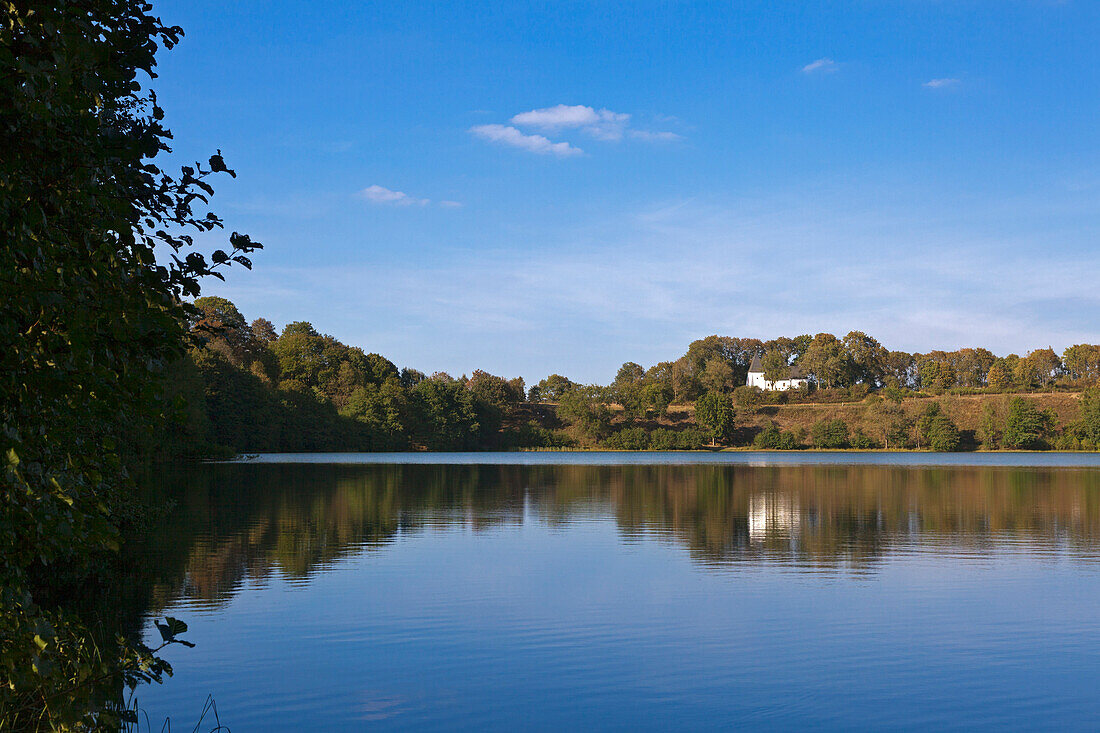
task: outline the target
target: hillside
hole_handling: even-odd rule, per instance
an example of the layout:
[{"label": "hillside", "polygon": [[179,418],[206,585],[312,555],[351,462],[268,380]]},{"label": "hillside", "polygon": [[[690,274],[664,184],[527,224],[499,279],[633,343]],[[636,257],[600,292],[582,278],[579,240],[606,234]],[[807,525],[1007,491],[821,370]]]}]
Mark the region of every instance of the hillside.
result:
[{"label": "hillside", "polygon": [[[892,403],[911,433],[915,432],[917,421],[930,405],[937,404],[959,432],[959,450],[976,450],[981,444],[980,430],[983,414],[990,411],[999,427],[1006,421],[1010,400],[1019,397],[1032,404],[1051,418],[1046,437],[1047,447],[1078,448],[1083,446],[1059,444],[1059,439],[1073,432],[1081,417],[1082,392],[1045,392],[927,396],[909,396]],[[813,447],[812,433],[816,423],[842,420],[853,435],[859,430],[877,444],[871,447],[883,447],[881,422],[876,422],[875,403],[883,404],[880,397],[870,396],[860,401],[817,403],[774,404],[735,408],[733,427],[723,445],[727,447],[750,447],[758,434],[771,427],[796,435],[799,448]],[[600,439],[587,434],[576,425],[570,425],[559,418],[551,402],[537,405],[528,405],[514,417],[536,423],[543,429],[565,435],[578,447],[631,447],[617,444],[615,436],[641,430],[649,432],[657,430],[684,432],[700,430],[691,404],[670,405],[664,417],[627,420],[621,405],[611,404],[609,432]]]}]

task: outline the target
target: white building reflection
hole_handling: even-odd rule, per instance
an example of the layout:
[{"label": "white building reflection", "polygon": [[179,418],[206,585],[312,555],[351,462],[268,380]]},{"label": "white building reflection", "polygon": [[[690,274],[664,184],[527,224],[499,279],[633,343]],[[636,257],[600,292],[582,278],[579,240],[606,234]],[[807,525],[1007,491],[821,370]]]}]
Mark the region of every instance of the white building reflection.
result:
[{"label": "white building reflection", "polygon": [[770,538],[784,537],[791,538],[796,536],[801,524],[801,519],[797,499],[793,494],[775,493],[763,493],[749,496],[748,529],[750,542],[760,543]]}]

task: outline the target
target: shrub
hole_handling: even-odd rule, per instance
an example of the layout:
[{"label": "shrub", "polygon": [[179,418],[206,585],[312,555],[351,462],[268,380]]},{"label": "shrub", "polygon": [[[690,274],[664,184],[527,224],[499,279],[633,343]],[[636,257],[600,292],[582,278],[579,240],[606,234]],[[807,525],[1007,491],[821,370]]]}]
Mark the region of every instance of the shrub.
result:
[{"label": "shrub", "polygon": [[733,392],[733,397],[736,404],[742,407],[751,407],[760,403],[762,398],[763,393],[758,387],[744,385],[736,388]]},{"label": "shrub", "polygon": [[1046,445],[1045,440],[1054,422],[1053,414],[1041,410],[1032,402],[1024,398],[1016,397],[1010,400],[1006,416],[1003,440],[1005,447],[1020,449],[1043,449]]},{"label": "shrub", "polygon": [[650,436],[644,428],[638,427],[625,428],[613,434],[607,439],[605,443],[607,447],[618,450],[634,450],[639,451],[648,449],[650,446]]},{"label": "shrub", "polygon": [[778,448],[780,437],[780,430],[773,425],[765,428],[754,437],[753,442],[753,447],[759,449],[774,449]]},{"label": "shrub", "polygon": [[1080,430],[1083,436],[1094,444],[1100,444],[1100,389],[1094,388],[1085,391],[1081,399],[1079,407],[1080,421]]},{"label": "shrub", "polygon": [[852,400],[859,401],[863,400],[870,392],[870,388],[867,384],[861,383],[852,385],[849,389],[849,395]]},{"label": "shrub", "polygon": [[927,405],[922,415],[917,421],[917,431],[921,443],[933,451],[948,452],[957,450],[959,443],[959,432],[957,427],[947,414],[943,412],[939,403],[934,402]]},{"label": "shrub", "polygon": [[877,447],[877,445],[873,439],[865,434],[861,429],[857,429],[852,435],[850,441],[851,447],[857,449],[864,450]]},{"label": "shrub", "polygon": [[753,448],[762,449],[793,450],[799,448],[799,442],[793,433],[786,431],[780,431],[778,427],[773,425],[764,429],[754,437],[753,444]]},{"label": "shrub", "polygon": [[811,438],[814,446],[818,448],[843,448],[848,445],[849,435],[849,428],[844,420],[839,418],[832,420],[821,420],[813,425],[811,431]]},{"label": "shrub", "polygon": [[793,433],[786,431],[780,432],[780,434],[777,446],[776,447],[781,450],[795,450],[800,447],[799,442],[795,435]]}]

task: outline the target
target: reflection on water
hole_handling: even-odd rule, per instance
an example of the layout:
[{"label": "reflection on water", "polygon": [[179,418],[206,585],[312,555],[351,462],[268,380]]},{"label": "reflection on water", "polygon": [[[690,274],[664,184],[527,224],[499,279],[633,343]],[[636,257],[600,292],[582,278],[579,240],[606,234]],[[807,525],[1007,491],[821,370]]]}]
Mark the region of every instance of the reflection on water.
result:
[{"label": "reflection on water", "polygon": [[178,502],[166,526],[135,567],[134,592],[147,610],[186,619],[195,649],[171,650],[175,676],[163,686],[139,690],[140,704],[158,720],[170,714],[175,728],[191,729],[207,695],[215,696],[222,721],[235,730],[451,730],[698,729],[837,730],[1090,729],[1100,717],[1100,562],[1100,471],[1091,468],[958,466],[682,464],[583,465],[493,465],[480,455],[476,464],[239,464],[193,467],[159,482]]},{"label": "reflection on water", "polygon": [[476,533],[490,528],[534,522],[556,527],[595,517],[613,521],[624,538],[662,538],[684,547],[699,568],[718,568],[765,561],[790,567],[872,572],[882,560],[915,552],[964,555],[995,549],[1093,562],[1097,558],[1100,523],[1100,472],[1088,469],[926,468],[870,466],[621,466],[365,465],[361,466],[221,465],[192,468],[166,482],[179,507],[155,550],[165,572],[156,585],[154,606],[160,608],[181,596],[215,606],[227,600],[244,581],[262,582],[274,569],[290,579],[305,580],[339,559],[433,529],[466,528]]},{"label": "reflection on water", "polygon": [[763,543],[769,538],[795,538],[801,522],[796,495],[776,491],[775,493],[762,493],[751,496],[749,502],[748,526],[749,540],[754,543]]}]

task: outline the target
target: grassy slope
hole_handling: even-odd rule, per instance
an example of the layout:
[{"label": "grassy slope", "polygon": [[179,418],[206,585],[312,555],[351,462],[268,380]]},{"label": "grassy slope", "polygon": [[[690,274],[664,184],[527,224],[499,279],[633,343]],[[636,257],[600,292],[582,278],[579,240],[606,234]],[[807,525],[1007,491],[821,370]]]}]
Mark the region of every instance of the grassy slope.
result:
[{"label": "grassy slope", "polygon": [[[1057,392],[1044,393],[957,395],[907,398],[900,403],[902,407],[914,420],[930,402],[937,401],[963,433],[964,445],[971,443],[985,405],[992,404],[1002,419],[1009,399],[1018,395],[1034,402],[1042,409],[1052,411],[1056,417],[1055,431],[1059,432],[1068,423],[1077,419],[1080,393]],[[800,427],[807,436],[813,424],[822,420],[843,419],[853,431],[858,428],[875,437],[874,429],[863,419],[868,407],[866,402],[769,405],[738,409],[738,434],[733,443],[743,445],[749,443],[755,433],[773,424],[785,431],[797,431]],[[640,421],[634,424],[649,429],[661,427],[676,429],[695,427],[693,405],[672,405],[664,419]],[[529,405],[523,412],[523,419],[530,419],[547,428],[563,428],[554,416],[554,406],[550,404]],[[618,412],[620,407],[612,405],[613,411]],[[586,441],[581,437],[578,442],[583,445]]]},{"label": "grassy slope", "polygon": [[[1080,393],[1030,393],[1018,395],[993,394],[983,395],[944,395],[939,397],[911,398],[902,401],[901,406],[912,417],[918,416],[930,402],[937,401],[962,432],[976,430],[985,405],[990,404],[1002,415],[1007,401],[1014,396],[1021,396],[1036,403],[1042,409],[1049,409],[1056,415],[1056,425],[1058,429],[1077,418]],[[741,414],[741,424],[762,428],[774,423],[783,430],[791,430],[800,426],[807,430],[818,420],[839,418],[845,420],[853,430],[862,425],[867,406],[866,402],[832,404],[797,404],[761,407]]]}]

